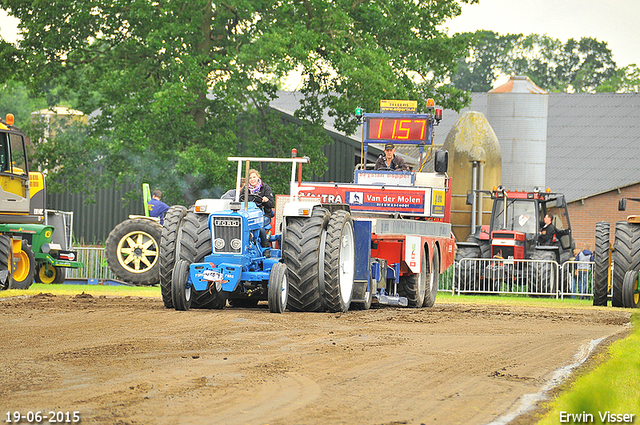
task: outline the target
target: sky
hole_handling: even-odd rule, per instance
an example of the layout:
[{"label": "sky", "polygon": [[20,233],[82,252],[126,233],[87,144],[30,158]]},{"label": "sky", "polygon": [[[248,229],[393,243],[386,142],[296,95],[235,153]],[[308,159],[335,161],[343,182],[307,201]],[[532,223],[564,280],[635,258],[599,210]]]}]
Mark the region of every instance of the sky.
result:
[{"label": "sky", "polygon": [[[640,65],[640,25],[638,21],[640,14],[640,0],[480,0],[479,4],[462,6],[462,15],[444,24],[452,35],[457,32],[470,32],[480,29],[490,30],[500,34],[544,34],[565,42],[570,38],[578,40],[583,37],[591,37],[608,44],[618,67],[623,67],[633,63]],[[0,10],[0,34],[6,41],[15,42],[17,35],[17,19],[7,16],[6,12]]]},{"label": "sky", "polygon": [[566,42],[570,38],[577,40],[584,37],[590,37],[602,42],[606,42],[613,54],[613,58],[619,68],[635,63],[640,66],[640,25],[638,21],[640,17],[640,0],[480,0],[478,5],[462,5],[462,15],[444,24],[449,30],[449,35],[459,32],[472,32],[480,29],[489,30],[501,34],[545,34],[550,37]]}]

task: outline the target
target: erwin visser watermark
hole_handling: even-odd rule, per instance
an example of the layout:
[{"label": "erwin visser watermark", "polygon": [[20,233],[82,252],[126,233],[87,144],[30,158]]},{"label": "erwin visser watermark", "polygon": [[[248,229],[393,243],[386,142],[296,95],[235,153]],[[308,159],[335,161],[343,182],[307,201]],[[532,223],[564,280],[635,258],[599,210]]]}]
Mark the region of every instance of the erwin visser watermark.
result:
[{"label": "erwin visser watermark", "polygon": [[609,411],[601,412],[597,412],[597,416],[593,414],[585,412],[579,413],[569,413],[565,411],[560,411],[560,423],[594,423],[595,416],[599,418],[602,423],[633,423],[636,414],[630,414],[614,413]]}]

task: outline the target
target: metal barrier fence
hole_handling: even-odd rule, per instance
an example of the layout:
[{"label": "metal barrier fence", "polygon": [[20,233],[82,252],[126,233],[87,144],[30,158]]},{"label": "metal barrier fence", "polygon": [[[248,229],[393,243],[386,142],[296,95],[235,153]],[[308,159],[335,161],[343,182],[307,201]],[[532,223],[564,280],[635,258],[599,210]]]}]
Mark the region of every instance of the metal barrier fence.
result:
[{"label": "metal barrier fence", "polygon": [[[539,295],[554,296],[558,298],[568,297],[593,297],[593,262],[583,262],[569,261],[560,266],[554,261],[521,260],[477,259],[468,258],[457,262],[443,273],[440,278],[438,290],[443,292],[489,294],[505,293],[529,295]],[[117,279],[108,266],[103,248],[93,247],[72,247],[78,254],[78,260],[84,264],[81,269],[68,269],[66,273],[67,278],[86,279]]]},{"label": "metal barrier fence", "polygon": [[564,284],[560,289],[560,297],[570,296],[571,298],[579,297],[580,299],[593,298],[593,268],[594,262],[576,261],[567,261],[562,265],[561,270],[562,281]]},{"label": "metal barrier fence", "polygon": [[77,261],[83,262],[83,267],[78,269],[68,269],[66,273],[66,278],[87,279],[91,278],[100,279],[117,279],[109,269],[104,253],[104,248],[86,247],[73,247],[72,249],[77,252],[78,256]]},{"label": "metal barrier fence", "polygon": [[453,264],[452,293],[495,294],[499,293],[544,296],[551,296],[562,299],[566,296],[585,298],[593,296],[593,262],[568,261],[561,266],[556,261],[533,260],[482,259],[467,258]]}]

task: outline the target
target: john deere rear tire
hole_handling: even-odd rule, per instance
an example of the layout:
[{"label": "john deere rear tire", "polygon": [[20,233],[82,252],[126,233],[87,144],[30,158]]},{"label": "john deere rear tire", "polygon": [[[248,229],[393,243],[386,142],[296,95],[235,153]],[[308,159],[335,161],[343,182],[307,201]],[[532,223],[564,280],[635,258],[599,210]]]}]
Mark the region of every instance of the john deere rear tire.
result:
[{"label": "john deere rear tire", "polygon": [[323,295],[327,309],[331,312],[346,312],[350,307],[354,283],[355,265],[355,244],[353,222],[349,211],[339,210],[331,214],[327,227],[324,248],[324,275],[325,289]]},{"label": "john deere rear tire", "polygon": [[638,308],[640,293],[638,285],[638,271],[632,270],[628,270],[624,276],[622,292],[623,306],[626,308]]},{"label": "john deere rear tire", "polygon": [[[212,252],[211,241],[211,233],[208,226],[208,214],[197,214],[190,211],[185,214],[177,233],[177,237],[180,245],[177,249],[176,264],[179,259],[186,260],[189,264],[194,263],[200,263],[204,261],[204,257]],[[211,290],[193,291],[191,307],[195,308],[210,309],[221,309],[225,307],[228,294],[222,291],[216,290],[216,286],[212,285]]]},{"label": "john deere rear tire", "polygon": [[612,279],[613,292],[612,297],[612,307],[623,307],[622,295],[624,275],[629,270],[638,270],[640,267],[640,225],[629,223],[625,221],[618,221],[615,227],[615,237],[612,256],[614,264]]},{"label": "john deere rear tire", "polygon": [[105,255],[110,269],[120,280],[136,285],[156,285],[159,281],[159,249],[161,237],[162,227],[159,223],[152,220],[139,218],[126,220],[116,226],[110,233],[107,239],[105,249]]},{"label": "john deere rear tire", "polygon": [[10,238],[5,235],[0,235],[0,272],[4,275],[0,281],[0,290],[8,289],[9,284],[10,280],[10,271],[9,267],[11,263],[11,257],[12,255],[11,248],[12,250]]},{"label": "john deere rear tire", "polygon": [[329,218],[327,209],[315,207],[310,217],[286,217],[286,235],[283,242],[282,257],[287,269],[287,275],[289,283],[289,291],[288,306],[291,311],[324,311],[325,307],[322,297],[324,290],[324,262],[321,253],[324,249],[324,237]]},{"label": "john deere rear tire", "polygon": [[609,258],[610,238],[610,224],[607,222],[597,222],[595,230],[595,249],[594,254],[593,289],[594,293],[593,302],[594,306],[607,306],[608,290]]},{"label": "john deere rear tire", "polygon": [[22,240],[22,250],[18,254],[20,261],[13,267],[9,281],[9,289],[28,289],[34,281],[35,275],[35,268],[36,264],[35,257],[31,247],[26,240]]},{"label": "john deere rear tire", "polygon": [[174,205],[169,208],[165,215],[164,223],[161,234],[160,244],[159,267],[159,280],[163,302],[165,308],[173,308],[171,289],[172,281],[172,274],[177,254],[176,249],[180,245],[176,243],[178,230],[183,219],[187,212],[186,207],[179,205]]}]

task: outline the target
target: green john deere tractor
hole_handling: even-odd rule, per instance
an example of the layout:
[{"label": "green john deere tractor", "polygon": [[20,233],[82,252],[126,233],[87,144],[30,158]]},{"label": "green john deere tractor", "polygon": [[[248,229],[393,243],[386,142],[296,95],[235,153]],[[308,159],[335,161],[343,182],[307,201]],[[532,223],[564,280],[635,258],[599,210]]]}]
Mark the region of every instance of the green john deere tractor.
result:
[{"label": "green john deere tractor", "polygon": [[29,172],[29,168],[26,143],[24,133],[14,125],[13,115],[8,114],[5,122],[0,120],[0,289],[28,289],[34,281],[45,283],[59,283],[64,281],[67,268],[82,267],[82,263],[77,261],[77,253],[54,241],[55,226],[46,224],[47,211],[45,209],[46,191],[43,174],[39,172]]}]

